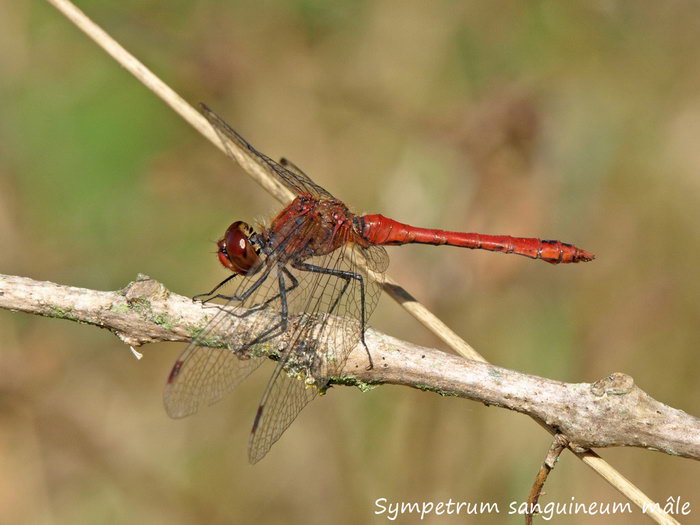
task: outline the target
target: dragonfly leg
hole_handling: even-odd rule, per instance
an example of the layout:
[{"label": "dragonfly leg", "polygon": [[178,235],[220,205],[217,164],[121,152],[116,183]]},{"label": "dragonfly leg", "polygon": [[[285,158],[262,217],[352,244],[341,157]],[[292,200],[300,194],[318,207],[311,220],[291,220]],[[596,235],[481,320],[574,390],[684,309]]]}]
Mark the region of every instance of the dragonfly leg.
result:
[{"label": "dragonfly leg", "polygon": [[351,278],[349,278],[345,280],[345,284],[340,292],[337,296],[334,302],[330,308],[329,311],[330,314],[334,314],[333,313],[339,305],[340,301],[347,290],[351,282]]},{"label": "dragonfly leg", "polygon": [[[253,313],[260,311],[264,309],[271,303],[281,297],[281,293],[277,293],[277,294],[273,296],[265,301],[259,304],[254,305],[248,308],[246,312],[236,317],[244,318]],[[295,289],[299,284],[298,280],[291,274],[287,268],[283,266],[281,271],[291,280],[292,284],[290,287],[283,289],[285,294]],[[285,298],[286,301],[286,295]]]},{"label": "dragonfly leg", "polygon": [[[246,299],[266,281],[272,268],[267,268],[264,272],[252,285],[241,294],[237,296],[230,296],[219,294],[214,295],[203,302],[207,302],[216,299],[222,299],[228,301],[243,301]],[[234,274],[221,283],[209,294],[201,294],[204,295],[210,295],[232,278],[238,274]],[[215,305],[222,309],[224,308],[219,305]]]},{"label": "dragonfly leg", "polygon": [[[287,329],[288,321],[288,306],[286,293],[295,288],[298,284],[298,280],[282,265],[278,270],[278,277],[279,293],[275,296],[267,301],[265,304],[278,297],[280,298],[280,321],[266,330],[244,346],[246,349],[258,344],[262,343],[284,333]],[[285,287],[284,274],[292,279],[292,285],[289,289]],[[278,329],[280,333],[275,333]]]},{"label": "dragonfly leg", "polygon": [[201,294],[198,294],[192,297],[192,301],[199,301],[205,303],[213,299],[215,297],[210,297],[205,300],[201,300],[202,297],[213,296],[217,290],[218,290],[238,275],[239,274],[233,274],[218,284],[209,292]]},{"label": "dragonfly leg", "polygon": [[336,308],[342,296],[347,289],[352,279],[358,280],[360,287],[360,298],[361,316],[360,339],[368,357],[369,363],[367,370],[373,369],[373,361],[365,340],[366,317],[365,308],[365,286],[363,276],[354,272],[321,267],[299,261],[293,261],[292,266],[297,269],[317,273],[321,273],[335,276],[346,281],[341,292],[334,302],[329,312],[330,314]]},{"label": "dragonfly leg", "polygon": [[[209,300],[219,298],[230,301],[243,301],[264,282],[269,275],[269,270],[264,275],[242,294],[239,296],[227,296],[219,294],[215,297],[210,298]],[[243,314],[238,314],[227,310],[228,314],[238,318],[243,319],[252,314],[262,310],[268,306],[272,302],[280,298],[281,294],[278,293],[262,303],[249,307]],[[284,289],[285,293],[293,290],[298,286],[299,282],[294,276],[286,267],[282,267],[281,271],[288,276],[292,283],[290,287]],[[223,305],[215,305],[221,310],[226,310]],[[275,328],[274,327],[264,333],[266,334]]]},{"label": "dragonfly leg", "polygon": [[[257,305],[252,309],[261,309],[265,307],[270,303],[274,301],[282,296],[282,291],[283,289],[285,294],[293,290],[298,287],[299,283],[292,273],[283,265],[281,271],[291,280],[292,284],[289,288],[283,288],[281,283],[280,286],[280,292],[275,295],[259,305]],[[285,300],[286,302],[286,295]]]}]

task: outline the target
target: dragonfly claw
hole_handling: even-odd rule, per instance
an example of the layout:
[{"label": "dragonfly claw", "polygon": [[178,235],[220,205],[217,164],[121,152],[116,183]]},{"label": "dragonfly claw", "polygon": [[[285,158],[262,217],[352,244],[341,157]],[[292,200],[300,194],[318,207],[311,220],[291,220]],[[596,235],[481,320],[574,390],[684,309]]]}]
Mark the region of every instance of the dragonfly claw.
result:
[{"label": "dragonfly claw", "polygon": [[370,352],[369,354],[369,350],[365,347],[365,349],[366,349],[369,362],[366,368],[364,368],[368,371],[373,369],[374,368],[374,364]]}]

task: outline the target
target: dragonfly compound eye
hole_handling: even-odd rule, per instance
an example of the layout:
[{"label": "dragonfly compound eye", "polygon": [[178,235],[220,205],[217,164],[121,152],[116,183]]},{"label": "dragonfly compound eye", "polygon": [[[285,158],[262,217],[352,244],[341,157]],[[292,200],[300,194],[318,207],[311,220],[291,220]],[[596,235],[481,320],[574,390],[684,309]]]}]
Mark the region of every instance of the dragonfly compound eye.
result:
[{"label": "dragonfly compound eye", "polygon": [[260,260],[254,246],[250,241],[249,236],[252,231],[249,225],[241,221],[236,221],[229,226],[223,238],[217,243],[218,247],[218,257],[221,264],[235,273],[240,274],[247,274],[251,269],[256,268],[259,264]]}]

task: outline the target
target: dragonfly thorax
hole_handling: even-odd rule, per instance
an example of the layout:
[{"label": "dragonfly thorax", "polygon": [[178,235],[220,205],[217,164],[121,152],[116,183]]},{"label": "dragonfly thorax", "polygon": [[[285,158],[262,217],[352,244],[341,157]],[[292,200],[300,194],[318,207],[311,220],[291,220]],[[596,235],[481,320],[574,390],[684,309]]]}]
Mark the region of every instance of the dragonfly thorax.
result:
[{"label": "dragonfly thorax", "polygon": [[317,198],[302,193],[275,217],[269,228],[261,234],[266,239],[264,251],[269,249],[285,259],[292,259],[303,260],[313,256],[320,256],[328,254],[354,239],[353,220],[354,216],[343,203],[334,199]]}]

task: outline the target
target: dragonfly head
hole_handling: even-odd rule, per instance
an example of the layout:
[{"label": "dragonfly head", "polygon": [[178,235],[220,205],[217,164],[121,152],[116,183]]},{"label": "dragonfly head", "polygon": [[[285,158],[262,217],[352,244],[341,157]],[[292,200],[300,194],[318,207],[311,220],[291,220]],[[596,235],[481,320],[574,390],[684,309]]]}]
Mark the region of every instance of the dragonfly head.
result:
[{"label": "dragonfly head", "polygon": [[230,225],[222,239],[217,242],[218,249],[217,253],[220,263],[225,267],[237,274],[247,275],[251,270],[256,270],[260,266],[261,260],[259,256],[259,251],[256,245],[253,241],[255,234],[254,230],[246,223],[241,221],[236,221]]}]

